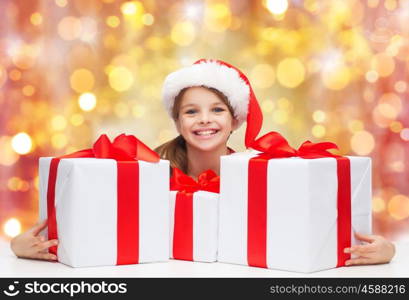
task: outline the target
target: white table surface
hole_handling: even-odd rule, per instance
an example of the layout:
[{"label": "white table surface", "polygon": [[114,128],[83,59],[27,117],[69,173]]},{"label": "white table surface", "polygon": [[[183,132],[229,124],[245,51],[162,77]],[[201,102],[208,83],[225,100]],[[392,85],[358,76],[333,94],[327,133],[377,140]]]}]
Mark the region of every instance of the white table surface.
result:
[{"label": "white table surface", "polygon": [[364,266],[357,266],[338,268],[308,274],[282,271],[220,263],[203,263],[172,260],[168,262],[133,265],[100,267],[74,268],[59,263],[15,258],[9,246],[9,242],[0,238],[0,277],[90,277],[94,278],[99,277],[409,277],[409,240],[405,239],[395,243],[397,250],[394,259],[388,264]]}]

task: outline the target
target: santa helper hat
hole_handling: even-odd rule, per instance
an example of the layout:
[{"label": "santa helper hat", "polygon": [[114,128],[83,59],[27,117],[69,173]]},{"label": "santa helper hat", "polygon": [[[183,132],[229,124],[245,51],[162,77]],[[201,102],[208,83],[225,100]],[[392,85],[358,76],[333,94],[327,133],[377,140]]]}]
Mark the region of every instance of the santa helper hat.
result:
[{"label": "santa helper hat", "polygon": [[239,126],[245,121],[247,122],[245,137],[245,145],[248,149],[257,136],[261,128],[263,119],[262,113],[253,90],[248,79],[240,70],[229,64],[220,60],[200,59],[190,66],[178,70],[168,75],[165,80],[163,88],[163,102],[171,118],[175,98],[183,88],[202,86],[216,89],[226,96],[234,112],[234,117],[238,120]]}]

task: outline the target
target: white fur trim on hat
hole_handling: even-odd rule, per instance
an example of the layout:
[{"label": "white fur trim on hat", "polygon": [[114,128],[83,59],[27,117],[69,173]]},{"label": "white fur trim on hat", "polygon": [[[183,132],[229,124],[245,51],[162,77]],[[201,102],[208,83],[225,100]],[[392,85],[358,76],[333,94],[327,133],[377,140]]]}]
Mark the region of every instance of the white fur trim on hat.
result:
[{"label": "white fur trim on hat", "polygon": [[250,93],[250,89],[246,82],[241,78],[238,72],[234,69],[216,62],[214,61],[207,61],[182,68],[168,75],[165,80],[163,87],[163,102],[170,116],[172,117],[172,110],[175,98],[181,90],[188,87],[203,86],[214,88],[223,93],[227,98],[234,112],[234,117],[239,121],[239,125],[243,123],[247,117]]}]

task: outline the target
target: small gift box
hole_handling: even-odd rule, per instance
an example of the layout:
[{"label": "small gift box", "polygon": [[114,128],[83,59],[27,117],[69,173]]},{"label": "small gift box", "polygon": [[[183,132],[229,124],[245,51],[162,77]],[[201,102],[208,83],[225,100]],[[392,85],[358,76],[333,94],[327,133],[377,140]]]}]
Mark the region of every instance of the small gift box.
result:
[{"label": "small gift box", "polygon": [[178,169],[174,167],[170,185],[171,190],[170,197],[170,257],[175,259],[192,261],[209,262],[216,262],[217,252],[218,217],[219,185],[219,178],[213,171],[209,170],[200,174],[197,181],[186,175]]},{"label": "small gift box", "polygon": [[106,135],[102,135],[95,143],[92,149],[87,149],[57,158],[40,158],[39,176],[40,180],[40,219],[48,219],[48,239],[59,239],[58,247],[51,247],[49,251],[57,255],[58,261],[73,267],[132,264],[168,260],[169,247],[169,161],[160,160],[157,154],[133,136],[120,135],[111,143]]},{"label": "small gift box", "polygon": [[343,253],[345,248],[357,243],[353,235],[354,231],[366,234],[371,233],[371,159],[366,157],[343,157],[332,154],[326,150],[337,147],[332,143],[316,143],[306,142],[298,149],[292,148],[282,136],[274,132],[270,132],[253,143],[252,148],[258,151],[234,154],[221,157],[221,178],[218,261],[260,267],[302,272],[310,272],[343,266],[351,254]]}]

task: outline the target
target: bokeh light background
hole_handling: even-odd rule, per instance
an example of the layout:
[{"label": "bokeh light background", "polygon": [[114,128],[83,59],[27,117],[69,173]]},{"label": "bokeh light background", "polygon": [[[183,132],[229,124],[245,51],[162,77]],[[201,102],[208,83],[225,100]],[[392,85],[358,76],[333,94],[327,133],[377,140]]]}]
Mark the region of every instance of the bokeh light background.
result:
[{"label": "bokeh light background", "polygon": [[[99,134],[106,133],[112,137],[123,132],[136,135],[153,148],[177,135],[174,127],[161,104],[161,86],[167,74],[200,58],[219,58],[239,67],[249,76],[262,107],[265,118],[262,133],[274,130],[282,132],[295,147],[308,138],[314,141],[333,141],[339,145],[342,154],[370,156],[373,160],[373,198],[374,232],[393,239],[398,235],[409,231],[409,169],[408,165],[409,125],[409,0],[335,0],[207,1],[35,0],[0,0],[0,235],[7,239],[32,225],[37,221],[38,197],[38,157],[54,156],[89,147]],[[244,126],[231,137],[230,146],[239,151],[243,149]]]}]

